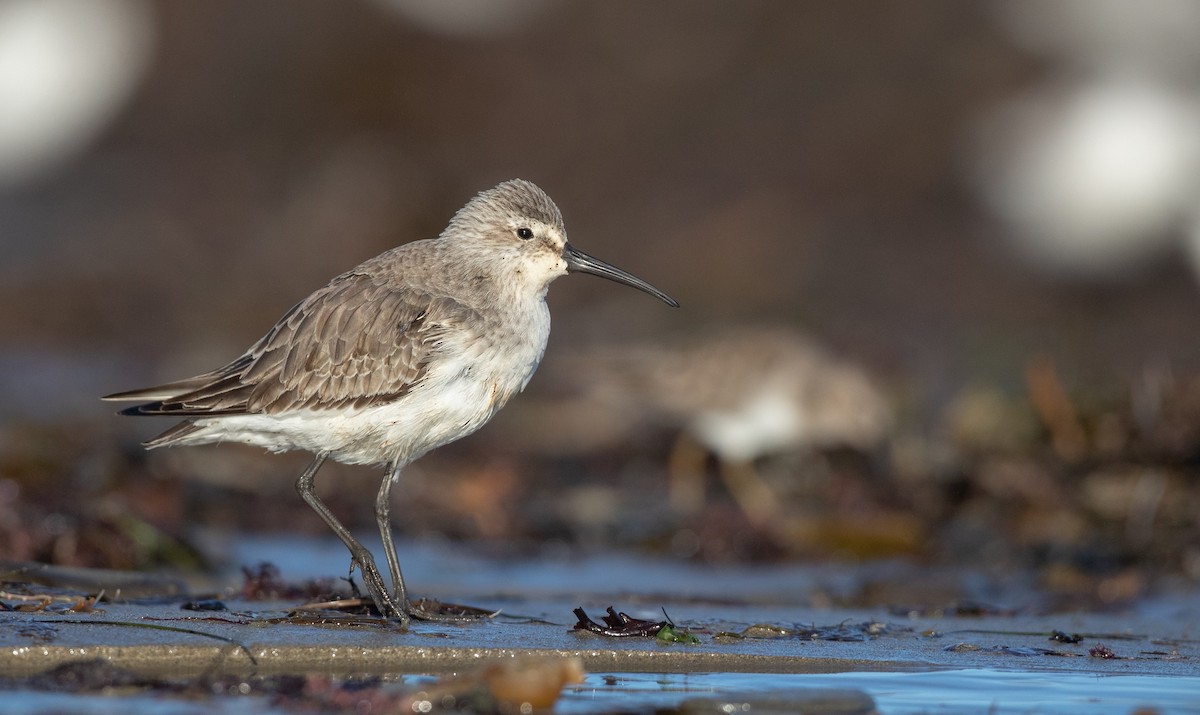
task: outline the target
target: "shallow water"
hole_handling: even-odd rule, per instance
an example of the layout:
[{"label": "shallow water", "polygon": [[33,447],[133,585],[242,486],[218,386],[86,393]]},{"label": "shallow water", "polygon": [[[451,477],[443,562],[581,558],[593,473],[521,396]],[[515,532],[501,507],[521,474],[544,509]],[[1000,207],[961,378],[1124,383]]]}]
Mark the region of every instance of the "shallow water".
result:
[{"label": "shallow water", "polygon": [[[657,708],[675,708],[687,700],[752,698],[801,704],[814,689],[858,690],[870,695],[880,713],[946,713],[969,712],[1018,713],[1128,713],[1145,706],[1159,713],[1200,713],[1200,663],[1192,664],[1186,655],[1169,663],[1159,660],[1100,661],[1087,658],[1016,657],[996,654],[997,667],[976,667],[989,661],[962,660],[964,667],[913,671],[911,660],[890,665],[886,655],[872,666],[878,670],[801,674],[726,673],[590,673],[585,683],[567,688],[556,711],[564,713],[649,712]],[[868,569],[852,565],[707,566],[619,553],[499,560],[457,544],[428,541],[400,544],[407,577],[417,591],[461,595],[506,593],[562,600],[566,594],[586,594],[592,603],[610,594],[636,594],[719,599],[733,595],[760,604],[750,610],[778,617],[778,604],[804,602],[803,594],[819,583],[827,591],[850,587]],[[1195,619],[1194,598],[1186,593],[1177,593],[1118,614],[1064,614],[1049,621],[1116,634],[1136,627],[1189,639],[1189,624]],[[342,544],[320,539],[300,544],[271,537],[238,543],[237,559],[275,561],[289,577],[328,575],[346,567],[347,558]],[[959,619],[957,627],[999,627],[1010,634],[1028,627],[1029,619],[999,617],[985,626],[980,619]],[[842,612],[803,607],[795,610],[821,622],[841,617]],[[920,568],[899,566],[888,578],[920,577]],[[1129,654],[1138,648],[1171,649],[1114,641],[1115,648]],[[954,634],[936,642],[935,654],[945,646],[967,636]],[[1005,636],[977,636],[978,644],[1005,643]],[[882,641],[861,645],[861,652],[875,652],[885,646]],[[1087,654],[1087,643],[1071,652],[1078,656]],[[1132,675],[1115,674],[1112,667],[1129,669]],[[1028,669],[1010,667],[1028,661]],[[945,655],[946,662],[955,662],[956,655]]]},{"label": "shallow water", "polygon": [[605,713],[627,708],[645,711],[676,706],[692,698],[722,698],[736,704],[735,692],[776,702],[793,697],[802,704],[805,689],[829,688],[861,690],[871,696],[881,714],[986,712],[991,713],[1129,713],[1140,707],[1149,707],[1162,714],[1200,712],[1200,678],[1168,678],[1137,676],[1102,676],[1071,673],[1037,673],[984,669],[911,673],[874,672],[798,675],[728,673],[720,674],[612,674],[616,681],[606,685],[604,676],[591,674],[586,682],[566,690],[555,711],[562,714]]},{"label": "shallow water", "polygon": [[[803,566],[768,566],[706,565],[677,560],[639,556],[620,551],[582,555],[565,549],[548,548],[536,557],[503,558],[465,545],[436,539],[401,540],[396,544],[405,580],[417,594],[438,596],[447,590],[456,594],[517,593],[528,596],[562,593],[665,593],[685,597],[726,598],[733,583],[737,585],[739,597],[785,596],[788,600],[813,585],[815,575],[835,582],[844,569]],[[238,580],[237,567],[267,561],[278,567],[282,577],[291,580],[346,575],[350,556],[341,542],[331,537],[299,537],[272,534],[239,536],[230,546],[230,579]],[[364,535],[363,542],[376,556],[377,563],[383,564],[380,540]]]},{"label": "shallow water", "polygon": [[[771,703],[772,712],[800,711],[815,690],[860,690],[874,700],[877,712],[888,715],[982,712],[1000,714],[1119,713],[1125,715],[1143,707],[1161,715],[1180,715],[1200,712],[1200,678],[1086,675],[1069,673],[1036,673],[983,669],[911,673],[863,672],[812,675],[703,673],[699,674],[651,674],[635,673],[589,674],[584,683],[566,688],[553,712],[563,715],[601,715],[605,713],[650,713],[677,708],[688,701],[722,701],[736,707],[711,711],[764,711],[753,703]],[[8,715],[21,715],[50,712],[83,715],[128,713],[186,715],[215,712],[250,715],[286,712],[266,696],[221,695],[199,701],[161,694],[141,694],[122,697],[52,693],[6,692],[2,711]],[[405,678],[408,683],[425,680]]]},{"label": "shallow water", "polygon": [[200,700],[191,700],[155,694],[119,695],[77,695],[73,694],[17,691],[5,693],[2,711],[5,715],[101,715],[205,715],[220,713],[226,715],[266,715],[283,711],[272,707],[266,697],[217,697]]},{"label": "shallow water", "polygon": [[[335,644],[360,643],[367,647],[437,644],[469,649],[590,650],[668,654],[669,662],[653,661],[646,670],[669,669],[672,673],[636,672],[630,661],[594,661],[585,683],[566,688],[555,712],[582,714],[668,711],[685,706],[688,712],[805,712],[817,693],[841,692],[846,704],[863,712],[864,693],[881,713],[1131,713],[1142,707],[1157,713],[1200,713],[1200,663],[1197,659],[1195,593],[1184,589],[1123,613],[909,616],[903,612],[814,607],[805,595],[819,582],[827,591],[853,584],[868,568],[845,565],[708,566],[622,553],[582,554],[550,551],[547,557],[498,557],[457,544],[426,540],[400,544],[402,561],[415,592],[503,608],[512,615],[478,627],[453,628],[418,623],[408,632],[333,630],[312,631],[301,625],[286,625],[249,636],[269,646],[317,637]],[[276,713],[298,704],[273,697],[268,683],[243,693],[201,687],[186,697],[163,688],[85,695],[17,690],[4,692],[0,713]],[[271,536],[239,538],[231,551],[228,585],[240,582],[236,566],[271,560],[288,580],[344,575],[349,560],[343,546],[334,539]],[[582,602],[595,617],[610,603],[639,617],[656,619],[665,605],[684,627],[697,629],[703,644],[687,646],[569,633],[571,609]],[[852,624],[881,615],[888,626],[882,634],[851,641],[802,637],[740,639],[714,635],[719,631],[738,631],[750,624]],[[378,673],[392,695],[432,677],[414,674],[423,667],[389,662]],[[875,566],[872,574],[891,579],[922,578],[921,567]],[[1052,644],[1046,637],[1052,627],[1087,634],[1082,644]],[[1116,659],[1089,657],[1091,645],[1107,641],[1118,654]],[[244,617],[257,606],[244,602],[230,606]],[[109,619],[135,606],[112,604]],[[784,673],[745,672],[771,669],[788,670]],[[543,619],[529,623],[520,613]]]},{"label": "shallow water", "polygon": [[[777,564],[708,564],[618,550],[586,553],[565,546],[544,548],[539,554],[503,557],[470,545],[433,538],[398,540],[398,554],[409,589],[420,596],[446,596],[512,594],[526,598],[585,593],[598,598],[616,594],[657,594],[664,598],[797,604],[816,588],[830,596],[856,591],[865,578],[892,582],[913,577],[913,566],[899,563]],[[283,578],[290,580],[346,575],[350,561],[346,548],[334,537],[259,535],[241,535],[224,546],[230,568],[226,577],[232,584],[240,581],[239,567],[268,561],[278,567]],[[1024,588],[1021,579],[1009,576],[1001,583],[956,568],[954,579],[971,598],[986,600],[1004,596],[997,589],[1017,591]],[[365,533],[361,541],[376,555],[377,564],[383,564],[381,543]]]}]

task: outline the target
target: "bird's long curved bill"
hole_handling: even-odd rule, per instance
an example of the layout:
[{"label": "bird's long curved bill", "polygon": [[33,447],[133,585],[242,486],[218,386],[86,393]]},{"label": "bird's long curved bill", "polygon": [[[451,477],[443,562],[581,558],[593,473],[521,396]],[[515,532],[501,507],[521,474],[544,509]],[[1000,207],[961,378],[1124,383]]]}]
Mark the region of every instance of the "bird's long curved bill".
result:
[{"label": "bird's long curved bill", "polygon": [[673,307],[679,307],[678,302],[660,290],[633,275],[580,251],[567,243],[563,250],[563,258],[567,263],[569,272],[587,273],[601,277],[636,288],[656,297]]}]

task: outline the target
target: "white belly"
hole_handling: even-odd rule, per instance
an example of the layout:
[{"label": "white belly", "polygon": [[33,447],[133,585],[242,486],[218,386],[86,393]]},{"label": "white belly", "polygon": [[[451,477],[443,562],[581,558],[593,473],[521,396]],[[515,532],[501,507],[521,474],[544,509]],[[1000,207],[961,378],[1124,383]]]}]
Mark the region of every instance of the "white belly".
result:
[{"label": "white belly", "polygon": [[430,367],[421,382],[400,398],[388,403],[353,409],[297,410],[277,415],[255,414],[196,419],[195,424],[203,428],[178,443],[202,444],[226,441],[242,442],[277,452],[299,449],[315,452],[328,451],[333,459],[350,464],[384,464],[398,459],[407,463],[433,449],[475,432],[527,384],[543,354],[549,331],[549,313],[545,310],[524,330],[449,346]]}]

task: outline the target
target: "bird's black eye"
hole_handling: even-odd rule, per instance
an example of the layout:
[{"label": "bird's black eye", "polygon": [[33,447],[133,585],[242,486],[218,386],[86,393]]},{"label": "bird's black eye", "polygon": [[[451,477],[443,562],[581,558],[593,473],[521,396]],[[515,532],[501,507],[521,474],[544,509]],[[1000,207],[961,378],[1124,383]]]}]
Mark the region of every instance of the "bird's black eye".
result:
[{"label": "bird's black eye", "polygon": [[522,227],[517,229],[516,230],[516,235],[523,240],[527,240],[532,238],[534,234],[532,230],[526,227]]}]

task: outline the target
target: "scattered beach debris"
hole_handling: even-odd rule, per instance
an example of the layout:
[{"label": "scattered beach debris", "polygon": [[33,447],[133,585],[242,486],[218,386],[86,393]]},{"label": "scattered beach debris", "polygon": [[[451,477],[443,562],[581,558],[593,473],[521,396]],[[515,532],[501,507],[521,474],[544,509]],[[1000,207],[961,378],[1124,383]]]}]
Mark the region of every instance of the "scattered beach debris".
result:
[{"label": "scattered beach debris", "polygon": [[602,617],[605,625],[601,625],[590,618],[582,607],[576,608],[573,612],[578,621],[572,629],[586,631],[610,637],[652,637],[664,642],[700,643],[699,638],[677,627],[664,612],[665,621],[653,621],[634,618],[623,612],[616,612],[613,606],[608,606],[606,615]]}]

